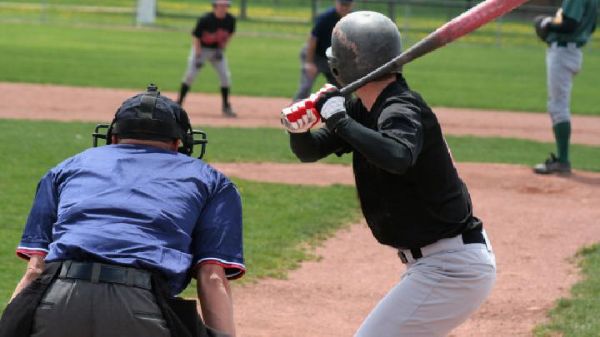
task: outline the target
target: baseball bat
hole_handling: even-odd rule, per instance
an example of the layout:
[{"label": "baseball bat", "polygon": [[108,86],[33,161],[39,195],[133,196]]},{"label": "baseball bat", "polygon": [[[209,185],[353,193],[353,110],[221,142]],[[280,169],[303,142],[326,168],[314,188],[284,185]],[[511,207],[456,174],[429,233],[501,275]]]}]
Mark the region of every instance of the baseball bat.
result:
[{"label": "baseball bat", "polygon": [[445,45],[473,31],[485,24],[509,12],[529,0],[488,0],[481,3],[448,22],[430,34],[390,61],[361,78],[347,85],[340,90],[341,94],[348,95],[369,82],[389,73],[394,69]]}]

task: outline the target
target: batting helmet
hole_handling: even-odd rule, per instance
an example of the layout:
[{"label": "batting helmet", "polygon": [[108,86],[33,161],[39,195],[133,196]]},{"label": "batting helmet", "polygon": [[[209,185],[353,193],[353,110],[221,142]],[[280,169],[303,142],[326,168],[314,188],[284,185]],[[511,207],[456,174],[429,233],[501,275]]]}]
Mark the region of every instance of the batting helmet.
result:
[{"label": "batting helmet", "polygon": [[[162,96],[154,84],[150,84],[146,92],[138,94],[125,100],[116,112],[113,120],[110,125],[104,124],[97,125],[93,134],[93,144],[96,148],[98,139],[106,139],[106,144],[111,144],[113,135],[117,135],[121,138],[164,141],[181,140],[180,152],[188,155],[192,154],[194,145],[201,145],[201,151],[199,158],[203,156],[207,142],[205,133],[192,129],[188,115],[177,103],[166,97]],[[195,140],[194,135],[200,135],[201,139]],[[100,129],[107,129],[106,133],[100,133]]]},{"label": "batting helmet", "polygon": [[[377,12],[365,11],[357,11],[347,15],[336,24],[332,33],[332,45],[327,49],[326,53],[331,71],[340,84],[346,85],[366,75],[401,54],[402,50],[401,39],[397,26],[387,17]],[[395,72],[400,72],[402,67],[398,67]]]}]

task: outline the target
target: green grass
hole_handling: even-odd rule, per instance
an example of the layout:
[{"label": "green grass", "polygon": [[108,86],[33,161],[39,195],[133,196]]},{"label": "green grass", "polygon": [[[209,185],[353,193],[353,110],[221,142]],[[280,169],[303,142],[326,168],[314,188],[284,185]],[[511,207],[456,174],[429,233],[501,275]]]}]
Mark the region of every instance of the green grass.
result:
[{"label": "green grass", "polygon": [[[0,139],[7,139],[0,146],[4,153],[16,152],[14,139],[18,139],[18,143],[21,148],[37,148],[41,143],[48,144],[48,148],[40,153],[23,155],[17,160],[15,156],[6,156],[4,163],[14,166],[22,165],[20,172],[25,175],[30,175],[32,170],[39,177],[44,171],[42,163],[48,163],[50,158],[63,158],[83,150],[91,146],[91,133],[95,124],[91,123],[69,122],[5,120],[0,119],[0,127],[3,131],[0,135]],[[249,129],[245,128],[226,128],[202,127],[207,132],[209,142],[205,159],[209,162],[270,162],[293,163],[299,162],[290,151],[288,137],[283,130],[270,128]],[[455,159],[460,162],[481,162],[532,165],[544,159],[549,152],[555,151],[555,143],[549,143],[518,139],[492,137],[446,136],[447,140]],[[600,172],[600,147],[574,144],[571,148],[571,161],[575,169]],[[327,163],[350,164],[352,158],[348,155],[340,158],[332,155],[322,161]],[[0,169],[0,179],[4,174]]]},{"label": "green grass", "polygon": [[[0,50],[0,81],[15,82],[48,83],[79,86],[130,88],[141,89],[150,81],[157,83],[165,90],[177,90],[185,68],[190,42],[187,31],[151,28],[111,27],[71,27],[62,25],[20,24],[0,23]],[[475,37],[443,48],[406,66],[405,72],[411,86],[425,96],[431,105],[529,111],[544,111],[546,102],[544,47],[533,40],[530,44],[498,47],[493,43],[478,42]],[[238,36],[233,39],[228,52],[233,79],[233,94],[291,97],[297,88],[299,73],[298,53],[309,28],[303,25],[287,24],[274,35],[263,32],[283,26],[275,23],[246,21],[240,23]],[[596,73],[600,73],[600,53],[586,52],[583,72],[576,77],[571,108],[575,114],[600,115],[600,107],[595,100],[597,85]],[[193,87],[193,91],[218,92],[218,83],[215,71],[208,66],[201,73]],[[477,37],[485,41],[485,34]]]},{"label": "green grass", "polygon": [[597,337],[600,330],[600,316],[597,315],[600,310],[600,245],[597,244],[581,250],[578,255],[579,259],[579,266],[583,275],[583,279],[572,288],[570,297],[559,299],[549,315],[551,322],[538,326],[534,331],[536,337],[553,337],[557,336],[568,337]]}]

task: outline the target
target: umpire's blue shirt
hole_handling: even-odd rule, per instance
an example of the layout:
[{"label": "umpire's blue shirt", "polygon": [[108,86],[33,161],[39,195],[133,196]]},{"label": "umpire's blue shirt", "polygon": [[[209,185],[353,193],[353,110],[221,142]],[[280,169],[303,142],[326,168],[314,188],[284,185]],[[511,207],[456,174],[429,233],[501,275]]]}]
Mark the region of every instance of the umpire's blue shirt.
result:
[{"label": "umpire's blue shirt", "polygon": [[71,259],[87,261],[92,260],[136,267],[161,273],[168,278],[172,295],[180,293],[190,281],[192,268],[200,263],[217,263],[224,267],[229,278],[239,278],[245,271],[242,247],[242,213],[240,196],[234,184],[225,176],[202,161],[185,155],[149,146],[121,144],[92,148],[66,160],[48,172],[39,182],[35,199],[16,254],[25,258],[33,254],[46,255],[46,262]]}]

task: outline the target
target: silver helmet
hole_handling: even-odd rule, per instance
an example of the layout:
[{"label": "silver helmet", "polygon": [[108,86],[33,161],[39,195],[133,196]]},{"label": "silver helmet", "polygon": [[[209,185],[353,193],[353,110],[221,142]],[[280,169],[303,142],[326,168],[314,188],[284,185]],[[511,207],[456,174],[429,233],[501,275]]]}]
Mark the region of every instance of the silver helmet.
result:
[{"label": "silver helmet", "polygon": [[[383,14],[370,11],[357,11],[347,15],[336,24],[332,33],[332,46],[327,49],[326,53],[332,73],[341,85],[346,85],[364,76],[401,54],[402,50],[401,37],[396,24]],[[401,72],[401,66],[394,71]]]}]

